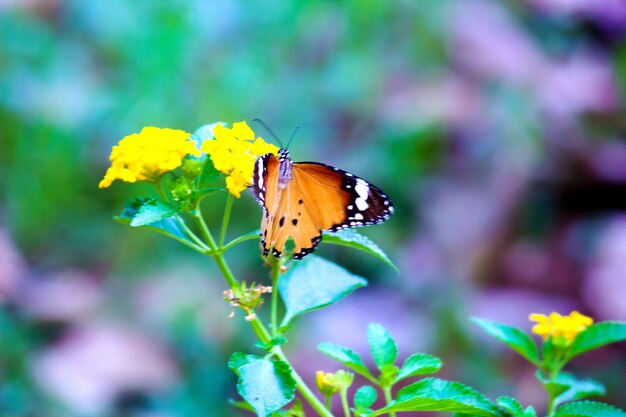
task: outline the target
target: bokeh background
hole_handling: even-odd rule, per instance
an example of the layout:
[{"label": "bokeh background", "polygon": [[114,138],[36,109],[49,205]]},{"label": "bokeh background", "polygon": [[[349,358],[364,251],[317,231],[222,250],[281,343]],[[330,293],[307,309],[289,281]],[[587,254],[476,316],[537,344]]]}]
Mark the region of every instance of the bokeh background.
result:
[{"label": "bokeh background", "polygon": [[[112,144],[147,125],[193,130],[208,122],[264,119],[283,139],[301,125],[291,152],[295,160],[317,160],[347,169],[376,183],[392,197],[398,210],[387,224],[361,230],[387,251],[401,269],[399,275],[381,263],[350,250],[322,247],[320,251],[372,283],[340,303],[300,320],[286,349],[308,381],[317,369],[338,369],[314,349],[322,341],[348,345],[367,357],[366,326],[371,320],[386,325],[398,340],[401,357],[420,350],[439,354],[445,361],[444,376],[466,382],[491,396],[512,395],[541,409],[546,400],[530,366],[476,330],[467,318],[474,315],[529,328],[528,313],[579,310],[600,320],[626,320],[626,126],[624,107],[626,63],[626,1],[602,0],[262,1],[0,0],[0,414],[8,416],[121,416],[158,417],[240,415],[225,402],[234,397],[235,378],[225,363],[234,350],[254,352],[252,335],[240,314],[229,320],[230,307],[221,299],[225,284],[209,260],[163,237],[127,228],[112,221],[127,198],[155,192],[145,185],[116,183],[111,189],[97,190]],[[608,385],[608,401],[626,408],[626,353],[623,343],[583,357],[571,367],[582,375],[594,375]],[[255,243],[249,242],[229,258],[240,277],[264,281]],[[256,229],[261,213],[248,192],[237,202],[232,234]],[[216,196],[205,208],[215,226],[224,201]]]}]

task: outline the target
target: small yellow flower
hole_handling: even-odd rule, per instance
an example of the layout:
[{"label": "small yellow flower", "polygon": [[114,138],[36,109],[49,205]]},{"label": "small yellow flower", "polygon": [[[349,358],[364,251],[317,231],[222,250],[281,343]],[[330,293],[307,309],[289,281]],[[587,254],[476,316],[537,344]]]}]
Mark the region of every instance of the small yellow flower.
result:
[{"label": "small yellow flower", "polygon": [[320,370],[316,374],[316,385],[319,391],[325,396],[330,396],[334,395],[340,391],[338,387],[335,384],[334,377],[334,373],[326,373]]},{"label": "small yellow flower", "polygon": [[254,164],[258,157],[269,153],[278,154],[279,148],[266,142],[261,137],[255,138],[255,134],[245,121],[234,123],[232,128],[228,128],[219,123],[213,130],[215,140],[204,140],[201,150],[209,155],[216,169],[226,175],[226,186],[230,193],[239,198],[242,191],[252,183]]},{"label": "small yellow flower", "polygon": [[201,156],[193,141],[189,139],[190,134],[181,130],[167,129],[169,128],[144,127],[140,133],[127,136],[120,141],[112,150],[110,157],[111,164],[104,177],[99,184],[99,188],[107,188],[117,179],[127,182],[146,181],[153,181],[163,174],[179,167],[182,163],[183,158],[188,155]]},{"label": "small yellow flower", "polygon": [[532,329],[532,332],[541,336],[544,341],[551,337],[558,344],[568,345],[572,343],[577,336],[593,324],[593,319],[581,314],[575,310],[568,316],[563,316],[554,312],[548,316],[541,314],[531,314],[528,319],[537,323]]},{"label": "small yellow flower", "polygon": [[350,372],[342,370],[340,370],[334,373],[326,373],[322,371],[317,371],[316,376],[316,386],[323,395],[327,396],[331,396],[339,392],[346,391],[351,385],[354,379],[354,374]]}]

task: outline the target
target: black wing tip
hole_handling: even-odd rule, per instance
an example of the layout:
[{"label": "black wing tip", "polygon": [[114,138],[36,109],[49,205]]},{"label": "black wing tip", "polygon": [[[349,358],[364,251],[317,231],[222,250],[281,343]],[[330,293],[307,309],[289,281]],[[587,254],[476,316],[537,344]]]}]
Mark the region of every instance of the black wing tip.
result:
[{"label": "black wing tip", "polygon": [[318,235],[317,235],[311,239],[311,242],[312,246],[307,248],[303,248],[298,252],[294,253],[294,260],[300,260],[309,254],[315,251],[318,245],[321,243],[322,239],[322,231],[320,230]]}]

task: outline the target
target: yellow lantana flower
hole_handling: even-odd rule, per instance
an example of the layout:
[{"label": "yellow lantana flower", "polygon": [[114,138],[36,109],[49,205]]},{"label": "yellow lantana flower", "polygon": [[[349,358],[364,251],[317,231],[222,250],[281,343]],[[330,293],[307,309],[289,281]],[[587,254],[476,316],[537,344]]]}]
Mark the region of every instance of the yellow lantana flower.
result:
[{"label": "yellow lantana flower", "polygon": [[338,386],[336,386],[333,373],[327,373],[320,370],[316,374],[316,385],[319,391],[325,396],[330,396],[334,395],[340,391]]},{"label": "yellow lantana flower", "polygon": [[544,341],[551,337],[558,344],[564,344],[569,345],[580,333],[584,331],[593,324],[593,319],[587,316],[581,314],[577,311],[573,311],[569,316],[563,316],[554,312],[548,316],[541,314],[531,314],[528,319],[537,323],[532,329],[532,332],[541,336]]},{"label": "yellow lantana flower", "polygon": [[104,177],[99,184],[99,188],[107,188],[117,179],[127,182],[146,181],[153,181],[163,174],[179,167],[182,163],[182,159],[188,155],[200,156],[200,152],[195,146],[195,142],[189,139],[190,134],[181,130],[167,129],[169,128],[144,127],[140,133],[126,136],[113,148],[109,159],[112,163]]},{"label": "yellow lantana flower", "polygon": [[343,370],[340,370],[334,373],[326,373],[320,370],[316,374],[316,386],[321,393],[326,396],[331,396],[341,391],[347,390],[351,385],[354,379],[354,374]]},{"label": "yellow lantana flower", "polygon": [[202,151],[208,154],[216,169],[226,175],[226,186],[230,193],[239,198],[243,190],[251,185],[255,161],[258,157],[269,153],[278,154],[279,148],[274,145],[269,144],[259,137],[255,139],[255,134],[245,121],[234,123],[232,128],[228,128],[218,123],[213,130],[214,140],[205,140],[202,145]]}]

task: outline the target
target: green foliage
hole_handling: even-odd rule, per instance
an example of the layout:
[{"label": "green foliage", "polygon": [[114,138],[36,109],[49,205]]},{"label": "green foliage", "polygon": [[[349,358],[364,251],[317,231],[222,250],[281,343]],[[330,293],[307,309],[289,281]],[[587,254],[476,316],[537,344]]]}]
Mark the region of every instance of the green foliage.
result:
[{"label": "green foliage", "polygon": [[366,385],[359,387],[355,393],[353,402],[355,406],[358,410],[364,411],[369,409],[375,402],[377,398],[377,394],[375,389],[372,386]]},{"label": "green foliage", "polygon": [[546,390],[553,399],[553,404],[555,407],[568,401],[579,400],[594,396],[601,396],[605,394],[605,389],[603,385],[591,379],[586,379],[582,380],[569,373],[561,372],[552,379],[547,379],[542,376],[539,370],[537,374],[538,379],[542,382]]},{"label": "green foliage", "polygon": [[475,416],[501,416],[502,412],[490,401],[483,395],[477,391],[463,384],[435,378],[427,378],[403,388],[398,393],[396,399],[381,409],[377,410],[369,416],[372,417],[391,412],[408,411],[441,411],[471,414]]},{"label": "green foliage", "polygon": [[255,411],[259,417],[265,417],[279,410],[293,399],[295,394],[296,382],[293,377],[289,365],[283,361],[266,359],[252,355],[248,355],[238,352],[231,356],[229,366],[238,376],[237,391]]},{"label": "green foliage", "polygon": [[371,380],[375,380],[363,362],[361,358],[357,353],[350,349],[345,347],[330,343],[323,343],[318,345],[318,350],[323,353],[340,362],[353,371]]},{"label": "green foliage", "polygon": [[496,402],[498,406],[510,415],[514,417],[524,417],[524,410],[521,404],[515,398],[506,396],[502,396],[497,399]]},{"label": "green foliage", "polygon": [[289,271],[280,278],[279,285],[279,292],[285,304],[286,312],[281,327],[288,325],[291,320],[300,315],[332,304],[340,300],[358,288],[367,285],[367,280],[352,274],[343,268],[329,261],[313,255],[309,255],[303,260],[293,265]]},{"label": "green foliage", "polygon": [[130,226],[133,227],[145,226],[154,223],[162,221],[171,217],[178,213],[178,209],[172,205],[156,199],[147,199],[142,204],[130,222]]},{"label": "green foliage", "polygon": [[[167,236],[189,244],[194,244],[188,239],[187,235],[178,222],[171,217],[169,217],[155,222],[136,227],[140,227],[156,231]],[[146,198],[137,198],[127,202],[119,216],[114,217],[115,220],[122,224],[130,225],[134,218],[139,215],[140,210],[144,205],[154,199]]]},{"label": "green foliage", "polygon": [[443,365],[443,362],[438,358],[434,356],[422,353],[417,353],[408,357],[399,371],[395,383],[403,379],[420,375],[426,375],[435,373],[439,371]]},{"label": "green foliage", "polygon": [[575,339],[569,350],[567,357],[569,359],[591,350],[613,343],[626,340],[626,323],[620,322],[614,322],[608,321],[591,325]]},{"label": "green foliage", "polygon": [[381,260],[396,271],[399,272],[398,268],[395,265],[378,245],[365,236],[352,229],[346,229],[335,232],[324,232],[323,242],[338,245],[345,246],[360,250],[370,254]]},{"label": "green foliage", "polygon": [[554,417],[626,417],[626,412],[623,411],[613,406],[603,403],[591,401],[577,401],[575,402],[571,402],[563,405],[556,410]]},{"label": "green foliage", "polygon": [[477,318],[472,318],[472,321],[480,326],[485,332],[499,340],[524,357],[532,363],[538,365],[540,361],[539,356],[538,349],[536,344],[531,337],[518,328],[497,323],[490,321]]},{"label": "green foliage", "polygon": [[381,324],[371,323],[368,328],[368,340],[370,351],[375,362],[381,371],[393,365],[398,353],[396,343],[388,332]]}]

